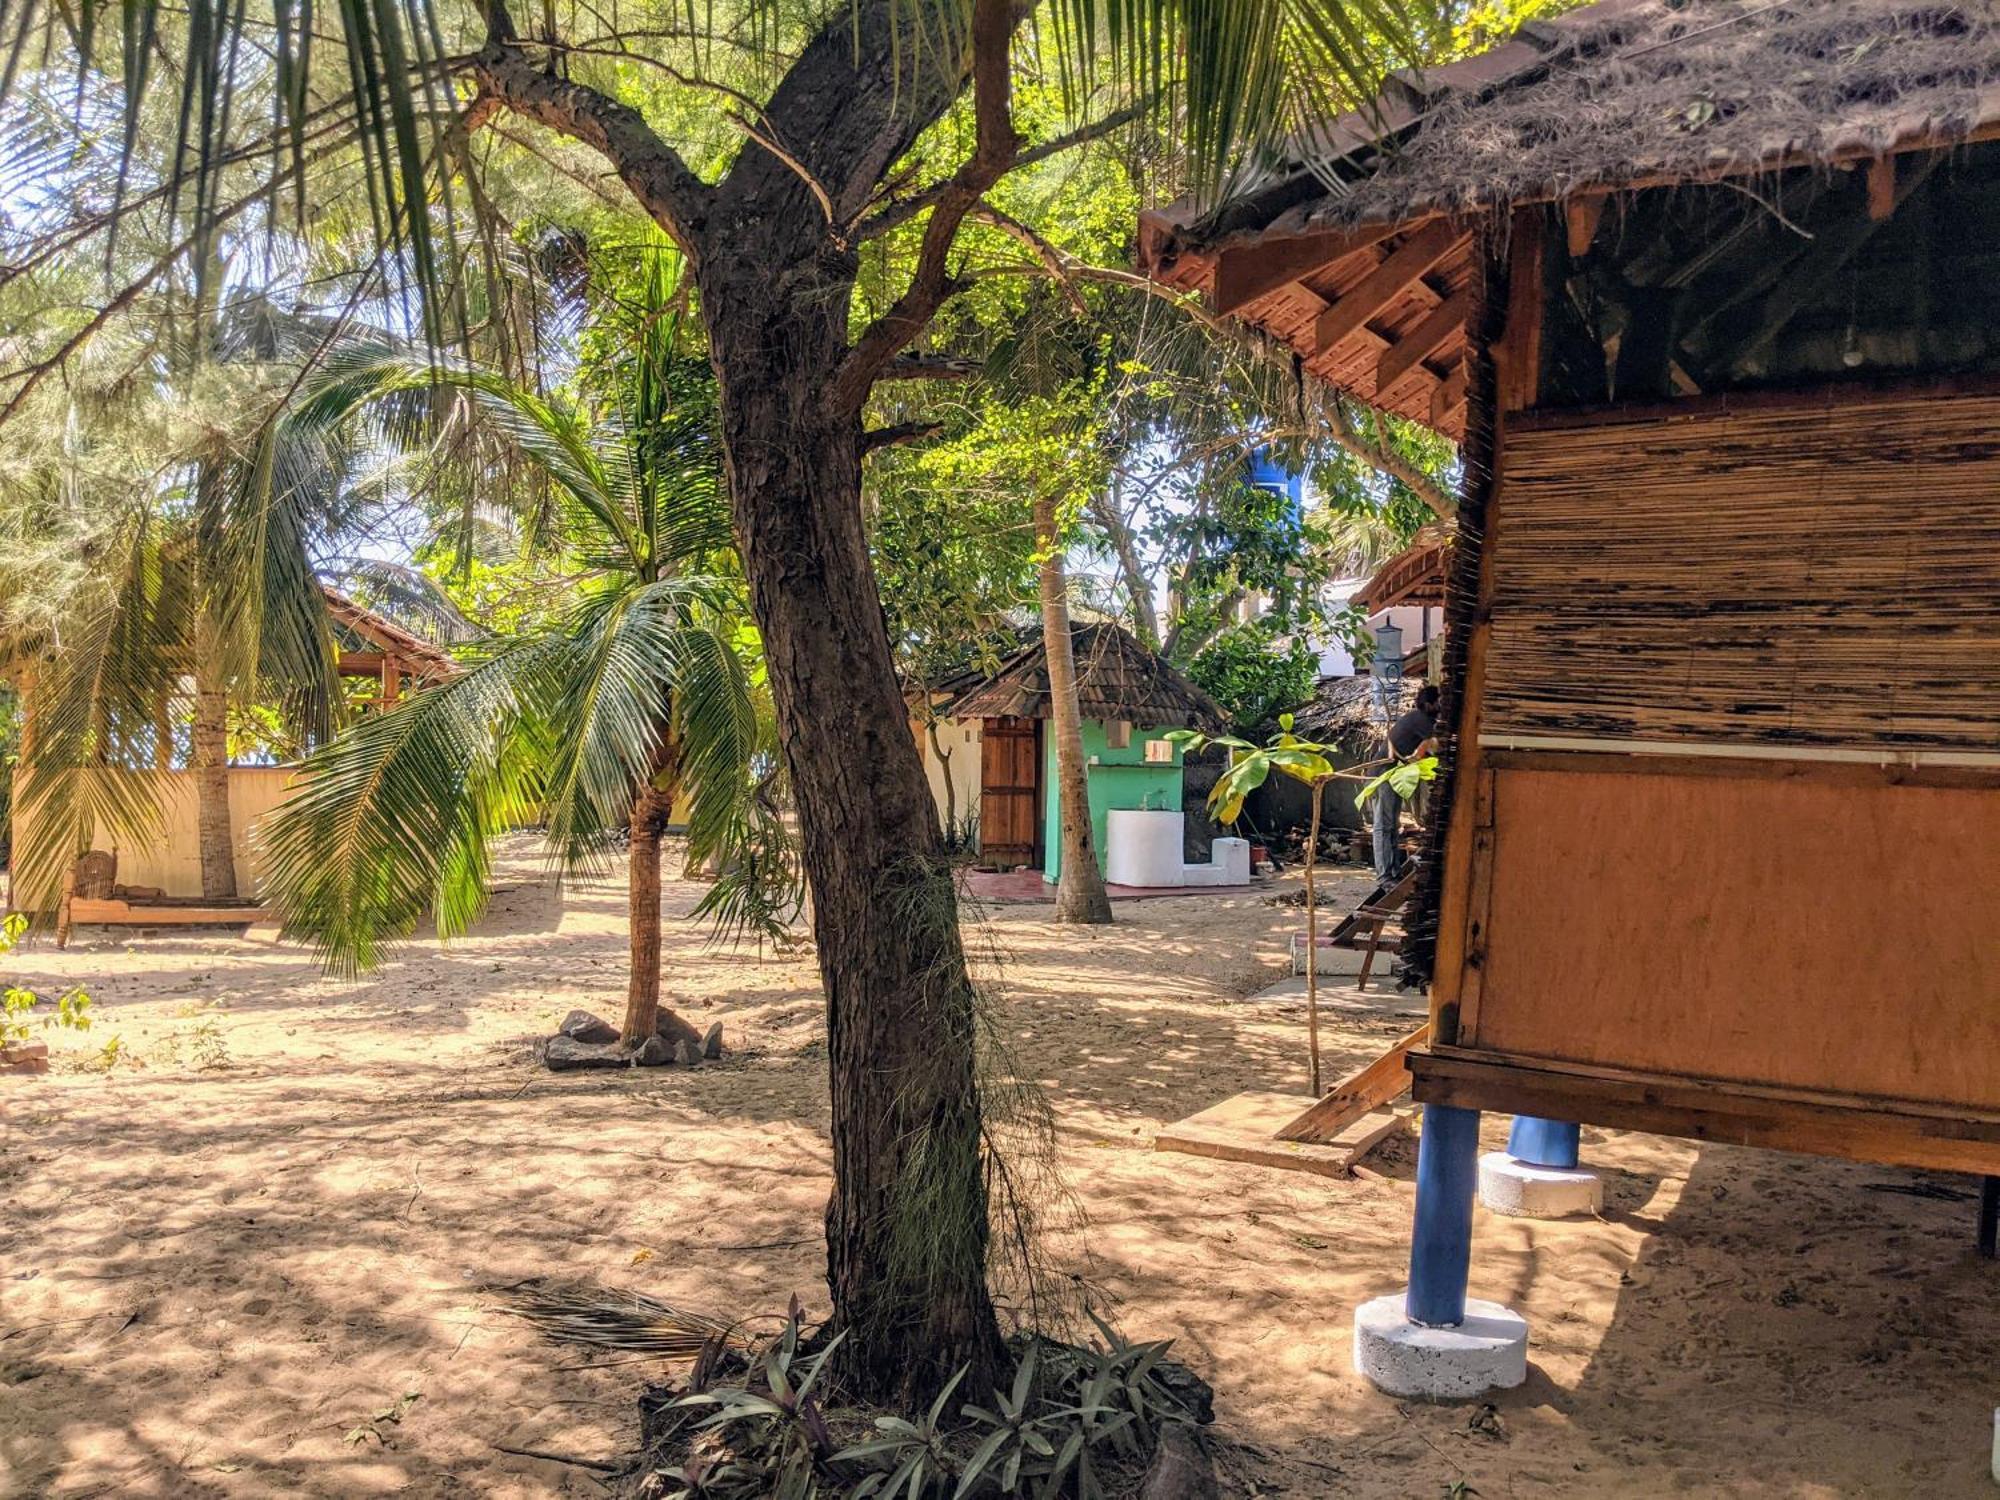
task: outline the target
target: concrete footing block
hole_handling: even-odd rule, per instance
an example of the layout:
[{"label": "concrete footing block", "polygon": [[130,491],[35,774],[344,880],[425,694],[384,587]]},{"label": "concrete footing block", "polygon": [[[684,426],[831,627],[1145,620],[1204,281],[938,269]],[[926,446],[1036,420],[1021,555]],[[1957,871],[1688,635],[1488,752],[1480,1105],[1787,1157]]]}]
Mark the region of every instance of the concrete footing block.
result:
[{"label": "concrete footing block", "polygon": [[1481,1204],[1492,1213],[1513,1217],[1548,1219],[1593,1215],[1601,1212],[1603,1199],[1602,1181],[1595,1172],[1580,1168],[1554,1168],[1525,1164],[1498,1150],[1481,1155],[1478,1165],[1478,1194]]},{"label": "concrete footing block", "polygon": [[1390,1395],[1450,1399],[1476,1397],[1488,1391],[1519,1386],[1526,1378],[1527,1323],[1521,1316],[1500,1304],[1468,1298],[1464,1322],[1448,1328],[1412,1323],[1405,1311],[1406,1292],[1399,1292],[1363,1303],[1355,1314],[1354,1357],[1356,1371]]}]

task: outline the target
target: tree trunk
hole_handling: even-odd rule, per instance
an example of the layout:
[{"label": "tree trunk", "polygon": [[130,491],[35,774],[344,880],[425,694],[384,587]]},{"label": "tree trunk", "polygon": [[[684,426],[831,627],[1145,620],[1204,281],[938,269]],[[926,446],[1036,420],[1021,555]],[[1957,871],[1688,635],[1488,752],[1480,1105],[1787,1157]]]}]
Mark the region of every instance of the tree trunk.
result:
[{"label": "tree trunk", "polygon": [[1305,851],[1304,880],[1308,943],[1306,953],[1306,966],[1310,1067],[1310,1091],[1315,1098],[1321,1094],[1321,1066],[1317,1003],[1317,947],[1316,862],[1325,782],[1316,780],[1311,786],[1312,796],[1309,833]]},{"label": "tree trunk", "polygon": [[1161,651],[1162,640],[1157,609],[1152,587],[1144,572],[1131,527],[1122,511],[1120,500],[1121,485],[1114,480],[1113,494],[1093,497],[1092,514],[1110,542],[1126,582],[1132,606],[1135,627],[1141,641],[1149,650]]},{"label": "tree trunk", "polygon": [[957,831],[957,808],[955,788],[950,765],[952,753],[944,748],[939,734],[936,714],[931,712],[926,727],[930,743],[938,760],[945,797],[944,816],[944,827],[955,835]]},{"label": "tree trunk", "polygon": [[1039,576],[1041,615],[1047,665],[1058,789],[1060,868],[1054,918],[1058,923],[1107,924],[1114,919],[1094,843],[1066,586],[1054,496],[1038,497],[1034,507],[1036,546],[1041,558]]},{"label": "tree trunk", "polygon": [[197,645],[191,763],[195,771],[202,894],[207,899],[234,899],[237,895],[232,821],[230,816],[227,731],[228,697],[226,687],[215,674],[212,644],[203,631]]},{"label": "tree trunk", "polygon": [[961,1392],[986,1389],[1004,1358],[985,1278],[989,1238],[981,1110],[975,1067],[975,997],[961,945],[954,886],[916,742],[909,732],[861,516],[861,420],[827,395],[843,351],[854,264],[810,245],[792,266],[773,266],[767,244],[784,232],[767,221],[735,229],[767,242],[708,264],[701,301],[717,375],[732,506],[794,794],[827,1011],[834,1188],[826,1216],[833,1331],[848,1335],[835,1358],[839,1378],[854,1397],[912,1402],[938,1389],[961,1364],[973,1370]]},{"label": "tree trunk", "polygon": [[620,1038],[622,1045],[634,1049],[656,1033],[671,1043],[686,1041],[698,1046],[702,1033],[671,1009],[662,1010],[659,1003],[662,977],[661,934],[661,840],[671,816],[675,786],[672,745],[666,743],[661,751],[665,766],[636,795],[630,817],[628,915],[630,953],[627,1002]]},{"label": "tree trunk", "polygon": [[[721,430],[737,537],[766,654],[781,743],[791,778],[827,1010],[834,1188],[827,1216],[830,1332],[845,1333],[833,1373],[852,1396],[919,1402],[968,1365],[962,1396],[986,1390],[1004,1355],[985,1279],[989,1237],[983,1126],[976,1077],[976,998],[961,946],[952,874],[897,680],[866,543],[861,490],[862,412],[873,379],[926,324],[953,283],[948,254],[957,225],[1018,149],[1008,112],[1008,48],[1027,8],[974,0],[961,67],[914,66],[921,25],[902,8],[868,3],[831,18],[793,61],[760,113],[760,130],[787,150],[747,145],[720,184],[706,188],[633,109],[539,68],[519,45],[503,4],[486,6],[489,39],[473,66],[481,84],[513,110],[603,152],[632,192],[688,254],[720,390]],[[974,81],[975,57],[985,59],[974,93],[977,149],[930,208],[910,286],[848,347],[859,256],[848,228],[877,209],[885,176]]]}]

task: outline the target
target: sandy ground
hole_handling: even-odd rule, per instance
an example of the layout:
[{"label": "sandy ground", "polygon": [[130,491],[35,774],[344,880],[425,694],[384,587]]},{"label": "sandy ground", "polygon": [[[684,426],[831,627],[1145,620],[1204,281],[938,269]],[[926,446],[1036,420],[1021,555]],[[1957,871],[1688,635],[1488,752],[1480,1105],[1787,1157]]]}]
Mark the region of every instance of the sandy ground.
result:
[{"label": "sandy ground", "polygon": [[[533,1496],[601,1493],[586,1470],[498,1453],[494,1444],[606,1456],[633,1439],[633,1397],[650,1368],[539,1342],[476,1288],[534,1274],[601,1281],[722,1313],[824,1302],[819,1234],[827,1181],[825,1058],[811,961],[717,952],[683,919],[698,888],[669,885],[668,984],[690,1016],[725,1021],[732,1060],[703,1070],[550,1076],[532,1046],[574,1004],[615,1015],[622,992],[622,898],[615,888],[554,893],[517,857],[482,929],[446,950],[419,944],[364,982],[330,982],[301,951],[232,937],[86,938],[62,955],[43,945],[18,955],[20,978],[42,987],[85,981],[98,999],[98,1024],[41,1079],[0,1078],[0,1492],[16,1496]],[[1257,893],[1126,904],[1109,931],[1058,930],[1024,907],[994,911],[989,933],[1006,955],[1002,1024],[1055,1101],[1069,1178],[1090,1218],[1094,1273],[1130,1334],[1168,1337],[1217,1386],[1228,1496],[1529,1496],[1982,1496],[1998,1375],[2000,1269],[1973,1255],[1973,1207],[1960,1180],[1594,1131],[1585,1150],[1608,1176],[1604,1219],[1561,1226],[1480,1217],[1472,1290],[1523,1310],[1534,1330],[1529,1384],[1481,1408],[1391,1402],[1349,1372],[1352,1307],[1402,1282],[1414,1152],[1387,1150],[1374,1180],[1337,1181],[1152,1152],[1154,1127],[1247,1088],[1303,1088],[1304,1025],[1298,1011],[1240,1002],[1282,972],[1287,918]],[[1388,995],[1329,1028],[1330,1072],[1365,1059],[1408,1024],[1412,997]],[[87,1066],[114,1035],[124,1057],[105,1072]]]}]

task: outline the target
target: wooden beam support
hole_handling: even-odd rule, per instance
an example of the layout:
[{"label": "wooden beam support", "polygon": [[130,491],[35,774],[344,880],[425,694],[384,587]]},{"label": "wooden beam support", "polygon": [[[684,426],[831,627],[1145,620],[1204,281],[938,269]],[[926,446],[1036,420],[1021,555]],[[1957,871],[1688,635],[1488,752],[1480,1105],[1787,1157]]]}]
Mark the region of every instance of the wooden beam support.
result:
[{"label": "wooden beam support", "polygon": [[1473,298],[1470,290],[1462,290],[1449,298],[1429,315],[1413,330],[1385,351],[1377,365],[1375,393],[1378,397],[1398,382],[1415,366],[1430,355],[1462,327],[1473,306]]},{"label": "wooden beam support", "polygon": [[1988,1174],[2000,1168],[2000,1116],[1973,1108],[1639,1072],[1434,1045],[1409,1054],[1414,1096],[1421,1103],[1510,1112],[1631,1130],[1927,1169]]},{"label": "wooden beam support", "polygon": [[1410,1085],[1406,1057],[1412,1047],[1428,1045],[1431,1026],[1426,1022],[1397,1042],[1381,1057],[1340,1081],[1333,1089],[1274,1135],[1278,1141],[1321,1143],[1329,1142],[1351,1123],[1399,1096]]},{"label": "wooden beam support", "polygon": [[1219,254],[1213,284],[1214,311],[1227,315],[1255,300],[1377,244],[1395,230],[1392,224],[1354,230],[1317,234],[1229,247]]},{"label": "wooden beam support", "polygon": [[1885,221],[1893,214],[1897,205],[1896,178],[1896,165],[1893,157],[1885,155],[1876,157],[1867,168],[1867,213],[1870,220],[1877,223]]},{"label": "wooden beam support", "polygon": [[1581,194],[1571,198],[1564,204],[1567,248],[1571,257],[1579,258],[1587,253],[1595,237],[1609,196],[1601,192]]},{"label": "wooden beam support", "polygon": [[1431,406],[1431,422],[1434,427],[1441,426],[1451,412],[1464,404],[1466,397],[1467,378],[1463,363],[1441,382],[1432,393]]},{"label": "wooden beam support", "polygon": [[1363,281],[1322,313],[1315,322],[1314,353],[1323,354],[1358,331],[1392,299],[1447,257],[1467,238],[1457,225],[1439,219],[1423,226],[1392,250]]}]

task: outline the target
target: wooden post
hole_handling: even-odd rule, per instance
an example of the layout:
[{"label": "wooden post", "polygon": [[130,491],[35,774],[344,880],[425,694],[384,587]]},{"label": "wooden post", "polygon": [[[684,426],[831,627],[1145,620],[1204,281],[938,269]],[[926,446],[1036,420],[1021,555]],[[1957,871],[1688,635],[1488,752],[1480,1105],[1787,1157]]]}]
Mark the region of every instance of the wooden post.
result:
[{"label": "wooden post", "polygon": [[1464,1321],[1467,1295],[1480,1111],[1450,1105],[1430,1104],[1423,1109],[1406,1313],[1412,1322],[1430,1326],[1456,1326]]},{"label": "wooden post", "polygon": [[385,655],[382,662],[380,678],[381,688],[381,700],[384,707],[392,706],[399,700],[401,679],[400,664],[395,655]]}]

